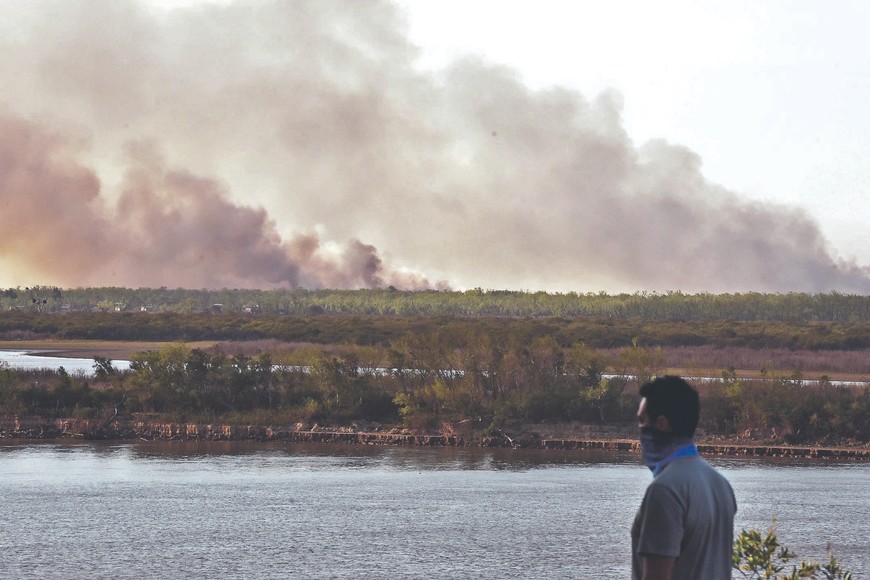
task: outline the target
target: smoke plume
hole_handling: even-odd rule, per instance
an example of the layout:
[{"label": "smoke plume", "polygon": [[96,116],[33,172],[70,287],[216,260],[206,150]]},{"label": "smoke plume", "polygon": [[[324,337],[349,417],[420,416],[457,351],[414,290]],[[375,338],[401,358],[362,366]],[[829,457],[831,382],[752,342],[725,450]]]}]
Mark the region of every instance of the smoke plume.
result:
[{"label": "smoke plume", "polygon": [[750,202],[704,179],[698,154],[663,140],[636,146],[622,127],[620,95],[608,92],[591,99],[568,89],[529,90],[514,71],[469,58],[435,74],[415,69],[418,49],[409,42],[401,11],[390,2],[268,1],[209,4],[164,11],[130,0],[103,3],[84,0],[1,2],[6,17],[0,25],[0,275],[7,285],[36,281],[61,285],[229,287],[472,287],[557,290],[822,291],[870,292],[870,269],[839,260],[813,220],[798,208]]}]

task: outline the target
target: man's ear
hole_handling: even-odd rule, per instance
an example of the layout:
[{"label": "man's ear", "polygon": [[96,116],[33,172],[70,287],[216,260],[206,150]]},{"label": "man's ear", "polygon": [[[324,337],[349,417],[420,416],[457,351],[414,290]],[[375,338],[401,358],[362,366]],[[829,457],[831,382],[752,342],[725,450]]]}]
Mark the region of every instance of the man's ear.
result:
[{"label": "man's ear", "polygon": [[663,415],[660,415],[656,418],[653,426],[658,430],[662,432],[671,432],[672,428],[667,417]]}]

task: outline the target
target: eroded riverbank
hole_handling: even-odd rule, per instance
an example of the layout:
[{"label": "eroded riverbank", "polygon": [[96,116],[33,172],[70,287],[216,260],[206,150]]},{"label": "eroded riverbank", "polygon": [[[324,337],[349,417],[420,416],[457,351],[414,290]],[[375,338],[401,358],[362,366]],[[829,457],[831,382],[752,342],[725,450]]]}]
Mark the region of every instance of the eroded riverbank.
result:
[{"label": "eroded riverbank", "polygon": [[[246,441],[397,446],[511,448],[559,450],[596,449],[610,451],[638,452],[638,440],[619,437],[572,437],[542,436],[532,433],[513,433],[499,430],[482,433],[423,434],[397,429],[386,431],[363,430],[348,428],[325,428],[300,425],[286,427],[192,423],[175,423],[115,420],[106,422],[68,419],[48,420],[25,420],[13,418],[0,423],[0,438],[31,440],[83,439],[185,441]],[[865,461],[870,460],[870,447],[797,446],[757,442],[701,441],[697,445],[701,454],[742,457],[781,457]]]}]

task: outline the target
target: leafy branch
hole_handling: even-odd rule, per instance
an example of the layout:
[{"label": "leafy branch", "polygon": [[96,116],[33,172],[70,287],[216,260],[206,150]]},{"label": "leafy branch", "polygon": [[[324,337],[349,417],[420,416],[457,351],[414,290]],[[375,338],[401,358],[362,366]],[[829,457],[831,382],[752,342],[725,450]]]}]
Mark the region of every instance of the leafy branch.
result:
[{"label": "leafy branch", "polygon": [[773,525],[764,534],[756,529],[742,530],[735,540],[732,558],[732,566],[745,578],[771,580],[795,580],[805,578],[831,580],[852,580],[852,573],[843,569],[833,555],[829,551],[829,562],[825,564],[809,561],[794,562],[788,571],[789,563],[797,560],[797,555],[779,542]]}]

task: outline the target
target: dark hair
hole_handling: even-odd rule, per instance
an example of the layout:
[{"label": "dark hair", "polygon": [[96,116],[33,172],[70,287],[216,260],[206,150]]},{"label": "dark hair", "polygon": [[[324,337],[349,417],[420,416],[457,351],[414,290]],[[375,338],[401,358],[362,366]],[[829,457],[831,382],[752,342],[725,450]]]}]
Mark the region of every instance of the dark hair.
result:
[{"label": "dark hair", "polygon": [[682,436],[693,436],[698,423],[700,410],[699,395],[695,389],[682,378],[675,376],[662,376],[642,385],[639,392],[640,396],[646,398],[646,410],[651,420],[655,420],[659,416],[666,416],[674,434]]}]

